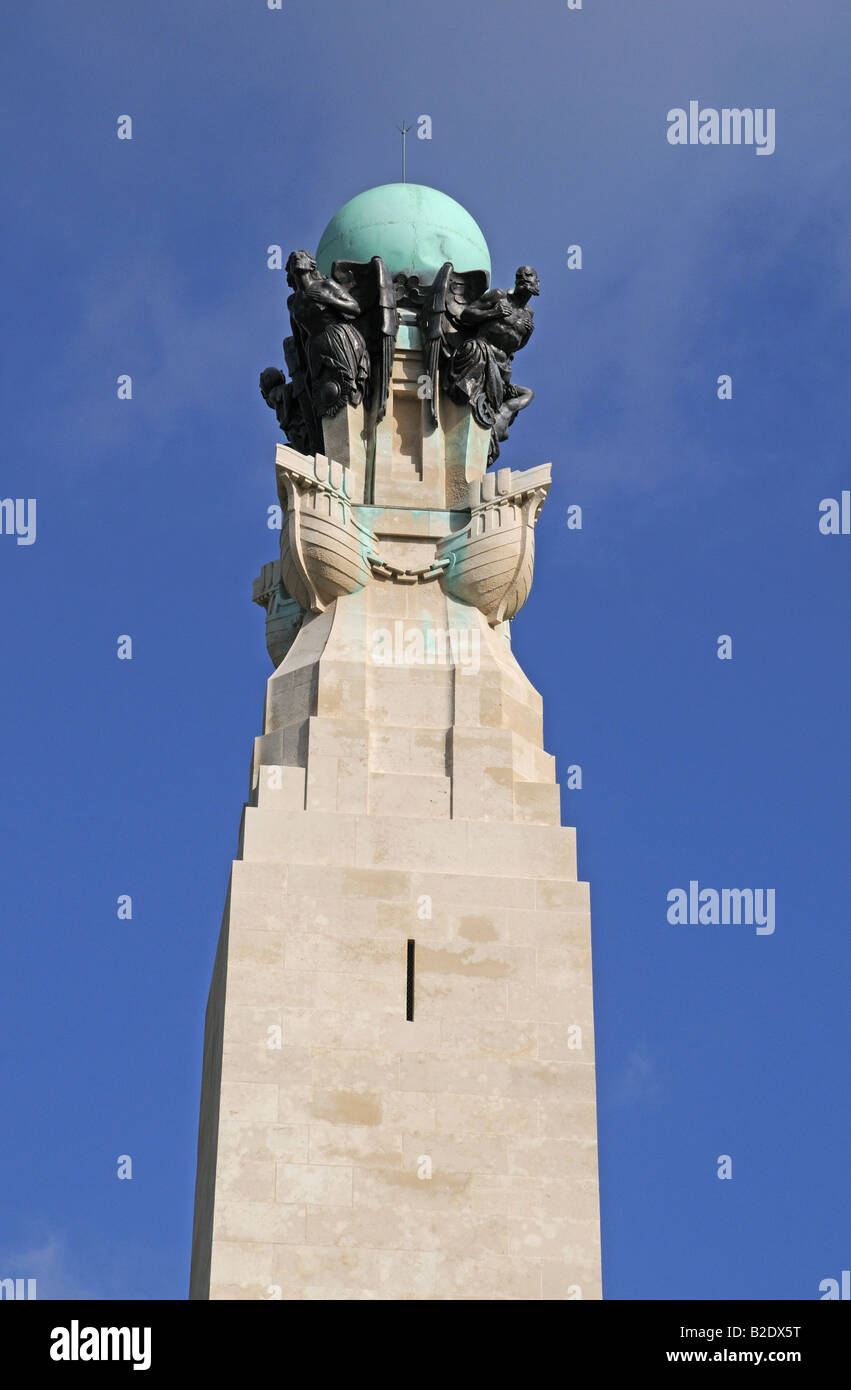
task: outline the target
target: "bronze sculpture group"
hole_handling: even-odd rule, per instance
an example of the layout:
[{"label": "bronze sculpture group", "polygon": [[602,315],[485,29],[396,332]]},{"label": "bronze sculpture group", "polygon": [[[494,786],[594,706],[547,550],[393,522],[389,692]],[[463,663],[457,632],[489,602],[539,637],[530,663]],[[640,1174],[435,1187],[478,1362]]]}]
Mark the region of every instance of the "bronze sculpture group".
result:
[{"label": "bronze sculpture group", "polygon": [[382,258],[375,256],[368,262],[336,261],[329,276],[322,275],[309,253],[299,249],[288,257],[285,276],[292,291],[287,300],[293,333],[282,344],[290,381],[279,368],[268,367],[260,375],[260,390],[294,448],[305,454],[323,452],[322,418],[335,416],[344,406],[364,404],[380,421],[385,413],[400,307],[414,309],[421,333],[427,370],[427,395],[432,422],[437,425],[439,386],[456,402],[469,404],[478,423],[491,431],[489,462],[495,460],[515,418],[532,400],[534,392],[511,381],[514,354],[527,344],[535,326],[529,300],[540,292],[537,274],[530,265],[518,268],[513,290],[489,289],[487,271],[455,272],[451,262],[444,263],[431,285],[421,285],[417,276],[391,275]]}]

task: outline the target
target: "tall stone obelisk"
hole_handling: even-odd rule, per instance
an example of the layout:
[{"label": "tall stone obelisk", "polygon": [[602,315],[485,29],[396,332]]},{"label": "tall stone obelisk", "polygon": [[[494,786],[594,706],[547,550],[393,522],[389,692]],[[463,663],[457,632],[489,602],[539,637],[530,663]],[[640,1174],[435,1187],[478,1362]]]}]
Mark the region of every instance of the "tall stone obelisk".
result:
[{"label": "tall stone obelisk", "polygon": [[276,668],[268,682],[264,729],[257,742],[207,1009],[190,1297],[198,1299],[595,1299],[601,1297],[589,904],[588,885],[577,881],[574,830],[562,827],[553,760],[543,748],[541,700],[511,653],[509,623],[531,588],[535,523],[550,485],[549,464],[518,471],[493,462],[529,392],[512,381],[513,356],[531,334],[535,271],[521,266],[513,291],[489,290],[489,253],[477,225],[455,202],[434,190],[405,184],[370,190],[342,208],[324,234],[316,260],[299,251],[287,262],[293,336],[284,344],[289,372],[264,371],[260,386],[291,441],[277,448],[276,473],[282,514],[281,555],[263,567],[253,596],[267,611],[267,644]]}]

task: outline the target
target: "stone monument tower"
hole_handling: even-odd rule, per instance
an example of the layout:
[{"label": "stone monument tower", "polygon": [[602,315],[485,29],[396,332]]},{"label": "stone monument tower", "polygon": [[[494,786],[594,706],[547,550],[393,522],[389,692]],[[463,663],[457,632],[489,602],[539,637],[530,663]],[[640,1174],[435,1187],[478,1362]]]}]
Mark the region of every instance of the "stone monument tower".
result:
[{"label": "stone monument tower", "polygon": [[523,265],[511,290],[489,288],[490,260],[482,232],[457,202],[429,188],[399,183],[361,193],[333,217],[314,257],[295,251],[286,263],[292,333],[284,342],[285,367],[264,370],[260,388],[290,441],[277,446],[276,473],[282,520],[280,555],[264,565],[254,585],[275,670],[268,681],[263,732],[258,738],[207,1007],[190,1298],[199,1299],[552,1300],[601,1297],[589,904],[588,885],[577,880],[574,830],[562,827],[553,758],[543,748],[541,699],[512,655],[509,624],[531,591],[536,521],[551,485],[549,463],[518,470],[497,461],[511,426],[533,393],[513,381],[513,359],[532,333],[537,274]]}]

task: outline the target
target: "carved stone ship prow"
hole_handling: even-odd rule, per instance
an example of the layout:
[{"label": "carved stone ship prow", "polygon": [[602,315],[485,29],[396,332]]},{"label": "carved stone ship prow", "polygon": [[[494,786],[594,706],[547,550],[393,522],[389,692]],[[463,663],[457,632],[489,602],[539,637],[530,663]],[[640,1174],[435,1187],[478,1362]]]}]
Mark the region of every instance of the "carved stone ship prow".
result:
[{"label": "carved stone ship prow", "polygon": [[361,589],[369,576],[368,557],[374,547],[373,533],[359,522],[348,496],[346,470],[343,465],[320,454],[308,456],[279,444],[276,455],[277,490],[283,511],[281,542],[281,577],[288,594],[305,610],[321,611],[337,598]]},{"label": "carved stone ship prow", "polygon": [[506,468],[487,474],[469,485],[471,519],[465,527],[442,540],[437,549],[437,560],[450,560],[442,581],[451,595],[479,608],[492,626],[511,619],[525,602],[531,588],[534,564],[534,528],[550,487],[552,466],[548,463],[529,470],[516,471]]}]

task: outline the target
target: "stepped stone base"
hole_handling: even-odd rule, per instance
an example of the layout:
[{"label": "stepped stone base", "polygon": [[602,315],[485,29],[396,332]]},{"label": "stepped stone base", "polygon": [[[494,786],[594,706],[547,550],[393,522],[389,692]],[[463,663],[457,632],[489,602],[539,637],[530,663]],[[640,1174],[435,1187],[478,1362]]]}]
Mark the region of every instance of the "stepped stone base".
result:
[{"label": "stepped stone base", "polygon": [[[245,809],[207,1013],[191,1297],[221,1299],[592,1299],[601,1297],[588,884],[577,882],[574,831],[561,827],[553,761],[543,750],[541,701],[514,659],[505,633],[431,584],[405,586],[375,581],[308,620],[268,686],[265,733],[256,740],[250,801]],[[413,665],[391,660],[376,633],[390,633],[396,659],[413,631],[467,633],[467,643],[430,664],[428,642]],[[414,942],[413,1000],[408,989],[409,942]]]}]

